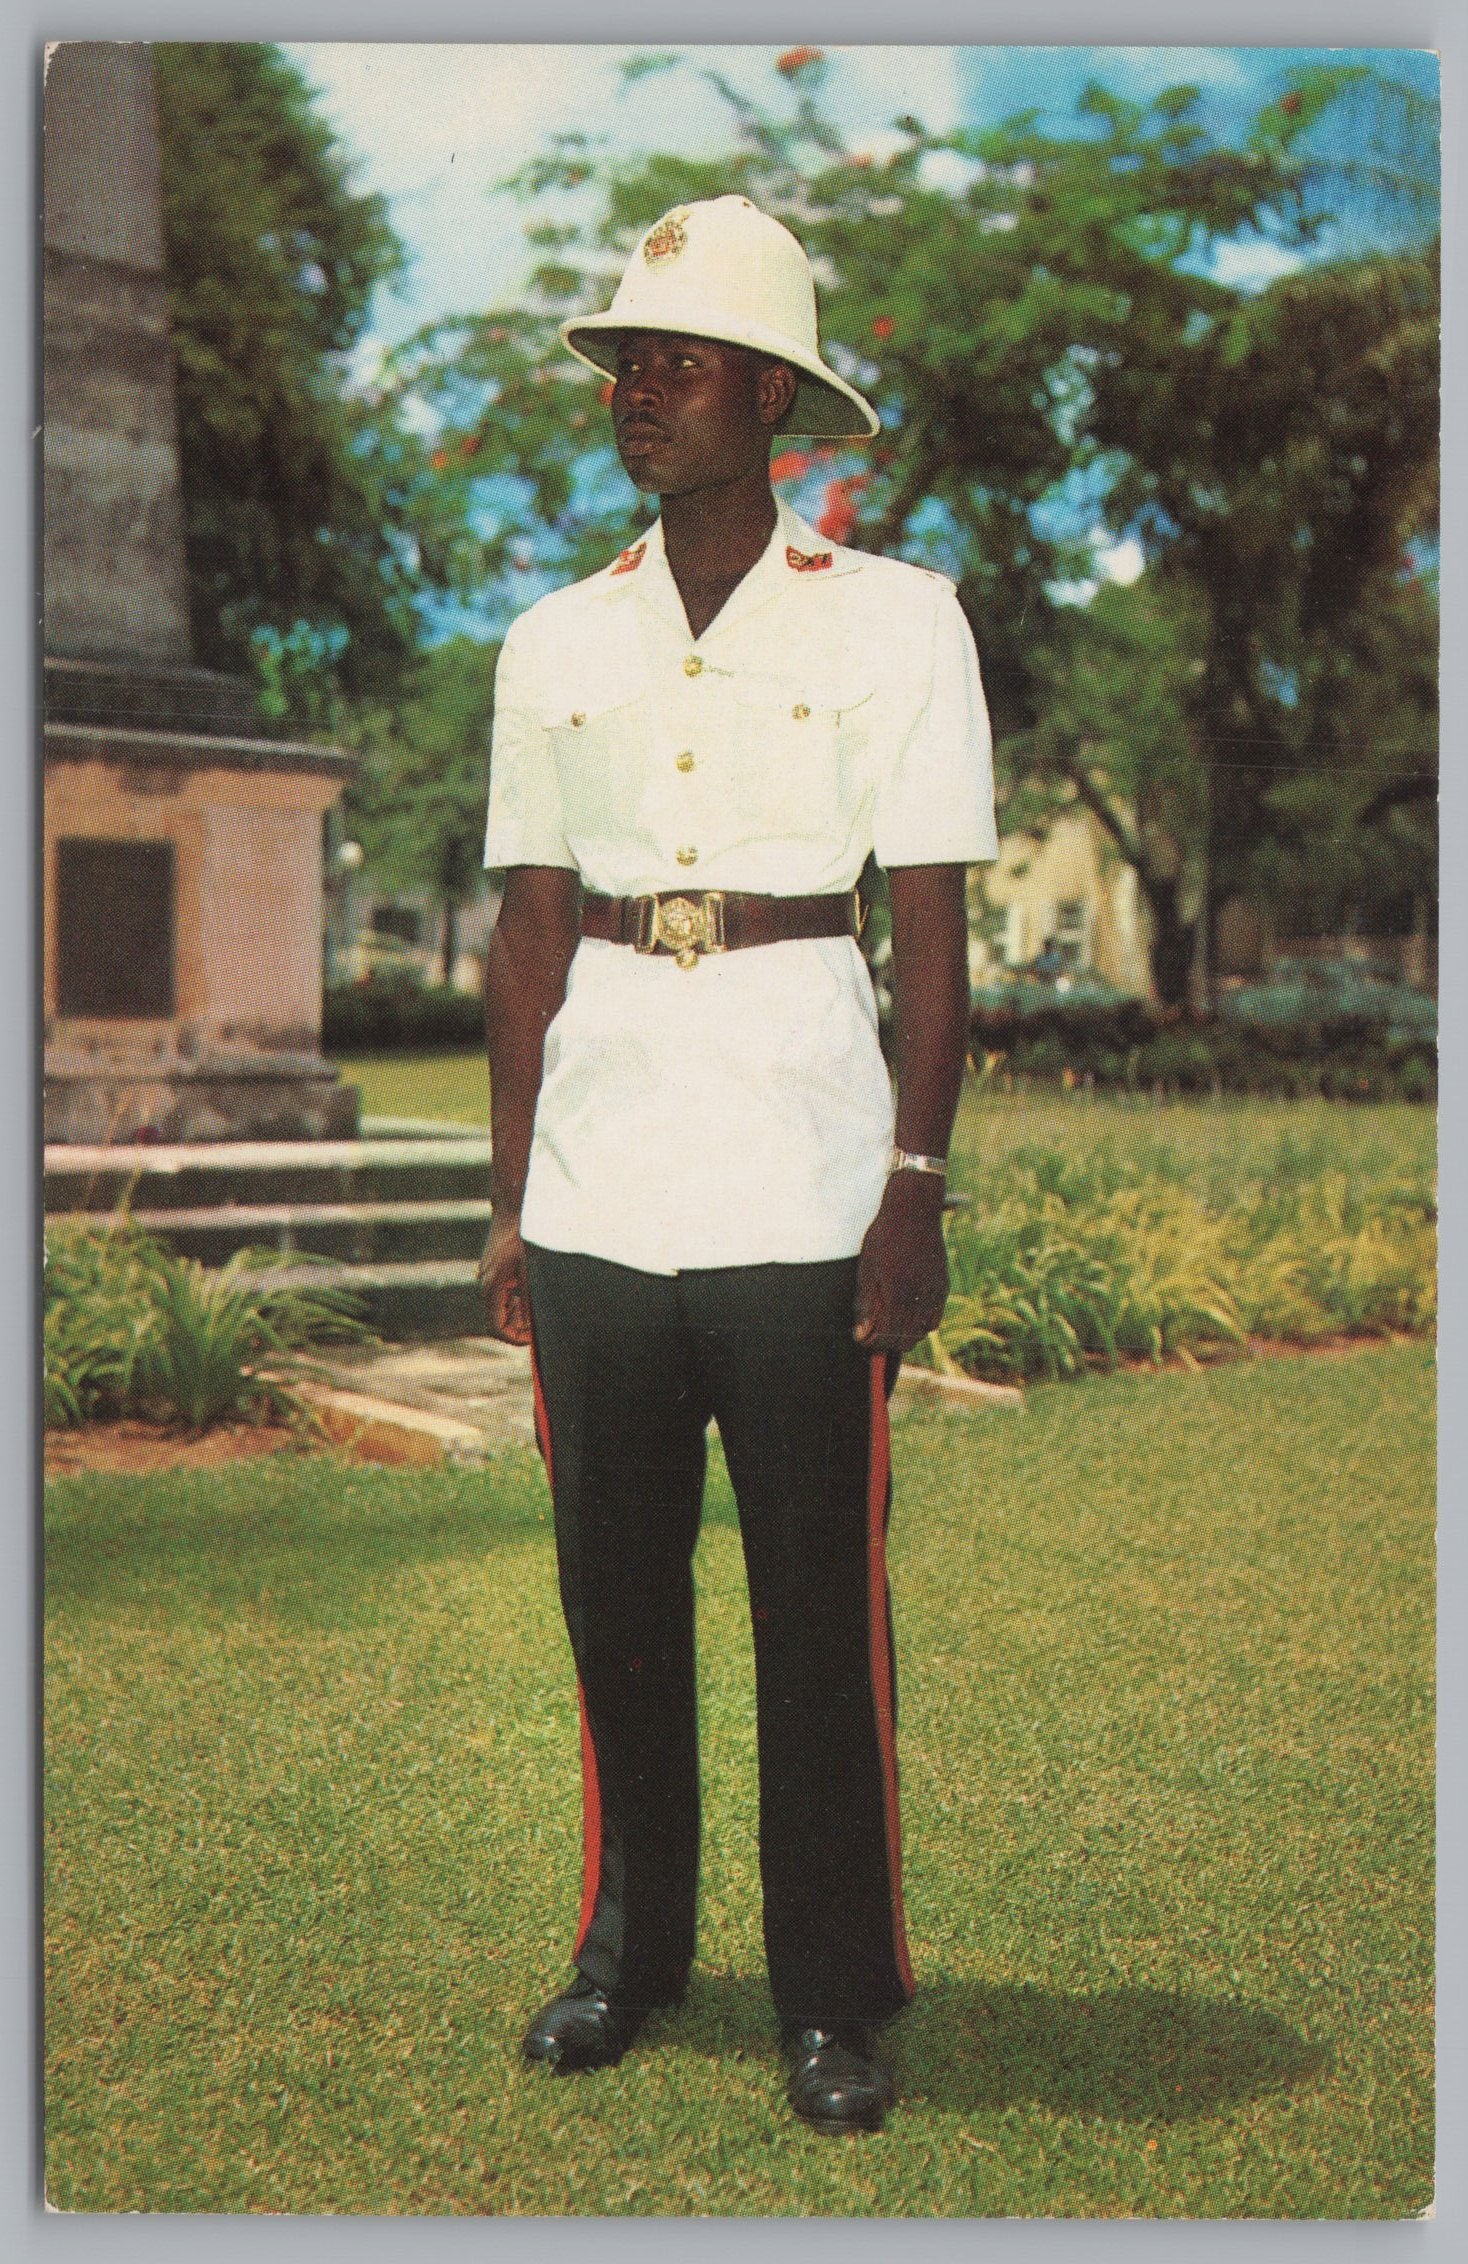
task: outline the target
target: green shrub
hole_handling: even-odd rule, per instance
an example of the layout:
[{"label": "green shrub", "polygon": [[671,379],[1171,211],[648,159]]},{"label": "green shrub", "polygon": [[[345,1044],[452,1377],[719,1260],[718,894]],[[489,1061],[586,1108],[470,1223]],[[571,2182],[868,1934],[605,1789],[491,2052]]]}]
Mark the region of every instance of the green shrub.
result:
[{"label": "green shrub", "polygon": [[1015,1203],[951,1236],[950,1254],[953,1288],[938,1340],[947,1358],[965,1372],[994,1377],[1071,1377],[1091,1360],[1115,1361],[1117,1301],[1112,1272],[1062,1228],[1066,1205],[1053,1195],[1029,1212]]},{"label": "green shrub", "polygon": [[1109,1270],[1117,1288],[1116,1349],[1126,1355],[1155,1362],[1177,1353],[1191,1354],[1220,1343],[1243,1341],[1243,1330],[1230,1279],[1223,1224],[1189,1188],[1140,1179],[1111,1193],[1085,1225],[1086,1244]]},{"label": "green shrub", "polygon": [[1100,1002],[1082,997],[1070,1002],[1032,984],[979,992],[971,1025],[971,1051],[994,1073],[1040,1078],[1088,1078],[1098,1086],[1157,1087],[1184,1093],[1239,1092],[1299,1099],[1315,1097],[1432,1100],[1436,1089],[1436,1057],[1432,1036],[1433,1002],[1399,986],[1381,986],[1387,1002],[1368,1012],[1354,992],[1304,986],[1266,999],[1267,1012],[1240,1013],[1231,998],[1210,1018],[1168,1019],[1137,998]]},{"label": "green shrub", "polygon": [[1200,1028],[1162,1031],[1141,1049],[1138,1066],[1139,1079],[1145,1084],[1159,1083],[1191,1094],[1210,1090],[1218,1076],[1215,1054],[1207,1036]]},{"label": "green shrub", "polygon": [[483,1007],[480,997],[445,986],[426,986],[385,977],[374,977],[364,982],[328,988],[323,999],[323,1047],[330,1053],[426,1051],[446,1047],[483,1044]]},{"label": "green shrub", "polygon": [[1195,1358],[1258,1336],[1306,1344],[1337,1334],[1416,1333],[1433,1327],[1436,1311],[1435,1203],[1430,1190],[1391,1178],[1353,1178],[1333,1166],[1322,1146],[1286,1140],[1250,1184],[1195,1185],[1174,1155],[1121,1159],[1100,1148],[1080,1163],[1053,1151],[1025,1147],[995,1168],[981,1202],[951,1216],[947,1228],[953,1294],[931,1354],[938,1366],[993,1378],[1060,1378],[1125,1359]]},{"label": "green shrub", "polygon": [[1411,1101],[1426,1101],[1434,1098],[1436,1087],[1435,1067],[1431,1059],[1418,1051],[1414,1050],[1405,1054],[1394,1068],[1394,1084],[1397,1097]]},{"label": "green shrub", "polygon": [[44,1412],[47,1425],[67,1426],[102,1417],[141,1415],[199,1432],[229,1417],[288,1412],[294,1404],[292,1381],[303,1346],[327,1338],[366,1335],[352,1293],[320,1284],[271,1282],[282,1262],[277,1252],[240,1251],[217,1271],[176,1255],[136,1227],[123,1212],[100,1227],[70,1227],[57,1233],[47,1251],[44,1319]]},{"label": "green shrub", "polygon": [[153,1287],[150,1260],[154,1247],[123,1215],[99,1231],[72,1229],[48,1233],[43,1328],[45,1421],[49,1424],[81,1422],[96,1414],[118,1411],[130,1402],[139,1349],[152,1321]]}]

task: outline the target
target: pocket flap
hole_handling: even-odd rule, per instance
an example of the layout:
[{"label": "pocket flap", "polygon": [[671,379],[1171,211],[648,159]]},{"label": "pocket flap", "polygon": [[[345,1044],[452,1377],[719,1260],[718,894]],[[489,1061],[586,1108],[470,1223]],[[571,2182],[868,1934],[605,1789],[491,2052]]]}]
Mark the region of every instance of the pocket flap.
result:
[{"label": "pocket flap", "polygon": [[732,683],[733,696],[740,704],[769,716],[781,715],[798,720],[819,716],[834,721],[864,705],[872,696],[873,684],[849,673],[839,679],[815,671],[792,670],[777,676],[737,676]]},{"label": "pocket flap", "polygon": [[537,718],[545,728],[556,731],[588,728],[630,706],[643,695],[645,677],[640,658],[635,652],[600,652],[568,655],[567,664],[554,685],[546,684],[537,703]]}]

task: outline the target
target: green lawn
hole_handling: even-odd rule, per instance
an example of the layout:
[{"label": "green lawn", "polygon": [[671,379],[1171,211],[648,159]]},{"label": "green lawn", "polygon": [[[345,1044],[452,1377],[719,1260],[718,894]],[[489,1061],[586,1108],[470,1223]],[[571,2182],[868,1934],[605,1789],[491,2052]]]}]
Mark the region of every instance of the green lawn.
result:
[{"label": "green lawn", "polygon": [[1216,1100],[1155,1101],[1151,1096],[1088,1095],[1060,1090],[1006,1095],[970,1080],[964,1092],[951,1149],[953,1184],[965,1193],[982,1193],[986,1171],[1021,1148],[1052,1149],[1077,1162],[1102,1149],[1184,1173],[1212,1203],[1220,1204],[1252,1179],[1283,1166],[1295,1177],[1342,1169],[1354,1180],[1387,1174],[1430,1179],[1435,1169],[1436,1119],[1431,1107],[1405,1102],[1345,1103],[1320,1099],[1299,1101],[1223,1096]]},{"label": "green lawn", "polygon": [[47,1488],[47,2190],[61,2209],[424,2213],[1396,2216],[1430,2201],[1433,2143],[1433,1359],[1423,1344],[1036,1389],[1023,1415],[915,1413],[895,1433],[899,1495],[891,1548],[899,1647],[908,1916],[921,1997],[893,2034],[904,2099],[882,2137],[836,2142],[795,2125],[784,2106],[759,1946],[749,1654],[731,1504],[717,1468],[699,1561],[708,1826],[700,1962],[690,1997],[616,2073],[559,2081],[516,2060],[523,2022],[563,1975],[580,1874],[575,1712],[539,1467],[517,1452],[479,1473],[386,1473],[308,1457],[143,1482],[73,1478]]},{"label": "green lawn", "polygon": [[[969,1078],[952,1144],[953,1185],[977,1193],[987,1170],[1019,1148],[1038,1145],[1078,1159],[1105,1145],[1145,1159],[1161,1151],[1202,1179],[1217,1196],[1276,1158],[1282,1139],[1301,1165],[1315,1164],[1371,1174],[1387,1168],[1429,1175],[1434,1165],[1436,1131],[1434,1111],[1420,1104],[1265,1100],[1226,1096],[1216,1101],[1155,1101],[1152,1096],[1092,1096],[1062,1088],[1011,1094]],[[344,1059],[338,1064],[347,1080],[360,1086],[368,1115],[415,1116],[488,1128],[489,1088],[484,1055],[477,1052]]]},{"label": "green lawn", "polygon": [[451,1052],[411,1056],[371,1056],[337,1061],[344,1080],[361,1088],[364,1115],[419,1118],[473,1126],[489,1130],[489,1087],[486,1055],[483,1048],[468,1052]]}]

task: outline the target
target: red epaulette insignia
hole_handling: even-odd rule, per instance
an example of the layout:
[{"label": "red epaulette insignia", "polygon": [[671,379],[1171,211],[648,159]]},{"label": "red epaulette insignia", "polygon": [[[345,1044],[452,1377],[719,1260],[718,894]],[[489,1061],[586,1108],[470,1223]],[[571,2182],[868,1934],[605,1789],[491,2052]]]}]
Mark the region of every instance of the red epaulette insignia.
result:
[{"label": "red epaulette insignia", "polygon": [[829,551],[810,554],[804,553],[788,545],[785,553],[788,566],[795,572],[814,572],[830,568],[833,554]]},{"label": "red epaulette insignia", "polygon": [[633,572],[640,566],[647,549],[647,542],[643,540],[621,552],[617,560],[610,569],[610,575],[615,576]]}]

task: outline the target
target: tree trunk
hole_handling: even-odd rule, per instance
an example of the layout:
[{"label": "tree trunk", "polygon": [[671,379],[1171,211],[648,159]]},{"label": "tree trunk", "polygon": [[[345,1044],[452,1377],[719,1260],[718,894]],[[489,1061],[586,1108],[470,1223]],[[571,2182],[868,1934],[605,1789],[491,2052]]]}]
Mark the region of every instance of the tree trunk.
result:
[{"label": "tree trunk", "polygon": [[1151,975],[1159,1003],[1168,1008],[1187,1005],[1197,939],[1197,922],[1183,922],[1180,909],[1180,882],[1177,877],[1160,875],[1150,865],[1145,844],[1132,817],[1113,806],[1089,771],[1083,758],[1066,763],[1065,772],[1075,787],[1082,805],[1093,813],[1135,874],[1152,916]]},{"label": "tree trunk", "polygon": [[445,898],[443,906],[440,978],[444,986],[452,984],[458,953],[458,907],[453,898]]},{"label": "tree trunk", "polygon": [[1139,870],[1138,877],[1152,917],[1151,966],[1153,984],[1160,1004],[1166,1007],[1183,1007],[1188,1004],[1196,943],[1196,923],[1183,921],[1179,907],[1179,888],[1176,879],[1160,880]]}]

